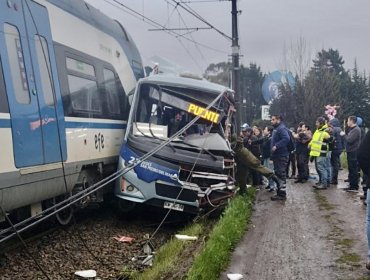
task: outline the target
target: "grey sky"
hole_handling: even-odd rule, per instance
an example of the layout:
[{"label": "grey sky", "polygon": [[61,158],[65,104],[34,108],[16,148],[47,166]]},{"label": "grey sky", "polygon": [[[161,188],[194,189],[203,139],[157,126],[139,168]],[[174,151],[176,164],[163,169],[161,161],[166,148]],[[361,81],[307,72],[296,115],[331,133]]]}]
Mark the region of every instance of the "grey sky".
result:
[{"label": "grey sky", "polygon": [[[237,9],[243,11],[239,18],[239,33],[242,58],[241,63],[247,65],[251,62],[255,62],[262,67],[263,72],[273,71],[282,67],[284,45],[289,45],[300,36],[306,40],[313,54],[323,48],[337,48],[345,61],[345,68],[352,68],[355,58],[360,70],[370,71],[370,0],[239,0]],[[126,13],[123,7],[118,8],[109,4],[113,0],[85,0],[89,3],[123,24],[135,41],[142,55],[144,62],[148,63],[150,58],[156,55],[163,57],[194,72],[202,73],[209,64],[230,60],[231,42],[213,30],[202,30],[192,33],[192,39],[200,43],[219,50],[218,52],[203,47],[182,39],[178,39],[162,31],[148,31],[152,26]],[[175,10],[171,0],[118,0],[122,3],[169,28],[186,27],[204,27],[205,25],[179,7]],[[227,34],[231,36],[231,1],[226,1],[195,3],[188,4],[209,22]],[[200,0],[181,0],[187,2]]]}]

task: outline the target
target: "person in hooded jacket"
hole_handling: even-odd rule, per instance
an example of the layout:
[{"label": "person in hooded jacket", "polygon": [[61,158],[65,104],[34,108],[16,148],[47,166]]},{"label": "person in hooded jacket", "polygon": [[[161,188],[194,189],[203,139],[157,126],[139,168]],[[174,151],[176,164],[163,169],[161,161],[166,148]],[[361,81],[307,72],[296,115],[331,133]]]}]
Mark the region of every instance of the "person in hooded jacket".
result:
[{"label": "person in hooded jacket", "polygon": [[344,149],[345,149],[343,136],[340,135],[342,131],[341,127],[340,126],[340,122],[337,118],[333,118],[333,119],[329,121],[329,126],[331,127],[331,131],[333,139],[333,142],[331,152],[331,165],[332,169],[331,176],[331,184],[336,185],[338,184],[338,174],[340,167],[340,157]]}]

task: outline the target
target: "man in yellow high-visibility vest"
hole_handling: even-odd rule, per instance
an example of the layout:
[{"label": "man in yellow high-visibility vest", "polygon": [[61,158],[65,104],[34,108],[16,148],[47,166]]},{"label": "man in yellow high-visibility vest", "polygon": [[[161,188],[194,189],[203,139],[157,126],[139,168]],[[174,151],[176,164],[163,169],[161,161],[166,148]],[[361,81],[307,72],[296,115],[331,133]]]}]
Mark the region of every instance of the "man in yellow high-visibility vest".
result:
[{"label": "man in yellow high-visibility vest", "polygon": [[312,187],[316,189],[325,189],[329,187],[331,178],[330,177],[330,167],[331,169],[329,154],[329,144],[332,138],[328,132],[328,125],[323,117],[319,117],[316,121],[316,130],[309,144],[310,152],[310,158],[315,161],[315,166],[319,176],[319,183]]}]

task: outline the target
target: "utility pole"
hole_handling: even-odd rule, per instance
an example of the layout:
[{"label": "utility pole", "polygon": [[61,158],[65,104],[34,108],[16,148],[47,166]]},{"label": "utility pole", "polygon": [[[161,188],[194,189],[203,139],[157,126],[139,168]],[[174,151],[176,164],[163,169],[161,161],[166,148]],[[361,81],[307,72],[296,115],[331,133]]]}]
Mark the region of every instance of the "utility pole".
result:
[{"label": "utility pole", "polygon": [[232,88],[235,92],[236,117],[236,131],[239,136],[240,128],[242,124],[242,100],[240,90],[240,79],[239,56],[239,49],[240,51],[238,40],[238,27],[237,22],[238,24],[237,17],[238,13],[237,8],[237,0],[231,0],[232,4],[232,12],[231,10],[232,18]]}]

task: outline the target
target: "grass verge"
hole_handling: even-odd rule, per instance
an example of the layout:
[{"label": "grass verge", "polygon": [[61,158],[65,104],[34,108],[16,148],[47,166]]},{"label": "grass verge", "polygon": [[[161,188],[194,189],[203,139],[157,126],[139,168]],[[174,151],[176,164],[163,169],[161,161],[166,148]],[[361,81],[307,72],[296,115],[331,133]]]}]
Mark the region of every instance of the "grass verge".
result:
[{"label": "grass verge", "polygon": [[231,252],[235,245],[243,235],[246,229],[252,213],[252,202],[254,201],[255,193],[255,188],[249,188],[246,198],[243,196],[239,196],[233,199],[221,218],[210,234],[209,239],[204,248],[195,259],[192,266],[187,275],[187,280],[197,280],[208,279],[206,280],[218,279],[220,274],[226,267],[229,261]]},{"label": "grass verge", "polygon": [[212,230],[213,223],[208,220],[190,225],[179,233],[184,235],[198,236],[198,241],[180,241],[174,238],[172,239],[159,249],[155,256],[153,266],[143,272],[133,272],[123,271],[123,274],[126,278],[138,280],[180,279],[195,279],[199,280],[204,279],[210,280],[218,278],[221,272],[229,262],[230,254],[234,246],[242,236],[246,229],[252,212],[252,203],[255,197],[255,188],[249,188],[246,196],[238,196],[231,200],[221,217]]},{"label": "grass verge", "polygon": [[[181,241],[173,238],[163,246],[159,249],[155,256],[153,266],[143,272],[134,272],[129,274],[125,272],[125,274],[129,279],[142,280],[169,279],[171,275],[173,275],[181,264],[182,262],[181,258],[181,254],[188,246],[197,243],[192,241]],[[191,225],[179,233],[181,234],[193,236],[200,236],[203,232],[206,226],[202,223],[197,223]]]}]

